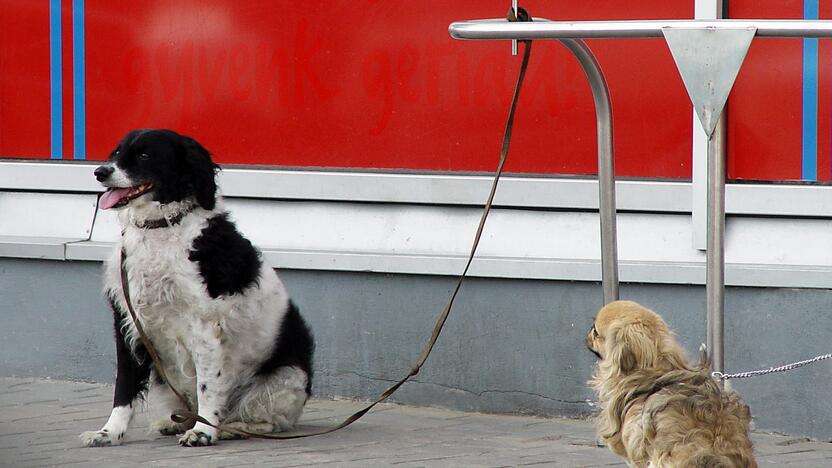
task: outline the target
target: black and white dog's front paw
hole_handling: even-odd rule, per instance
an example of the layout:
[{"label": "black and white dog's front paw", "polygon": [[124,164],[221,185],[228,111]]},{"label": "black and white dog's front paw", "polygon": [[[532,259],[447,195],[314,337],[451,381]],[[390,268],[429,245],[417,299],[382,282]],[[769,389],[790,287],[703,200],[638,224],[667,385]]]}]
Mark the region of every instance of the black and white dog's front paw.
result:
[{"label": "black and white dog's front paw", "polygon": [[190,429],[184,433],[184,434],[179,440],[179,444],[186,447],[208,446],[213,445],[213,438],[210,434],[194,429]]},{"label": "black and white dog's front paw", "polygon": [[78,436],[86,447],[103,447],[117,445],[121,444],[124,434],[122,433],[116,435],[112,434],[105,430],[101,430],[97,431],[86,431]]}]

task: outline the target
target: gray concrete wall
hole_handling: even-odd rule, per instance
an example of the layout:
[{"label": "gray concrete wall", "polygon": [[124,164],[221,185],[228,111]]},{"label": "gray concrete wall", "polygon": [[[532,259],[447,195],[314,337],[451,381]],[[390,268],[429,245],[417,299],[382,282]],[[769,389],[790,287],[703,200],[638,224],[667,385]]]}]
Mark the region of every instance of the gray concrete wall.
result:
[{"label": "gray concrete wall", "polygon": [[[595,283],[518,280],[472,279],[467,282],[436,349],[419,376],[395,395],[394,401],[467,410],[577,416],[592,413],[592,395],[585,385],[595,358],[583,346],[583,336],[601,302],[601,287]],[[320,396],[372,397],[405,374],[417,357],[452,286],[454,278],[297,270],[279,272],[317,336],[314,392]],[[0,258],[0,376],[32,376],[112,382],[114,369],[111,315],[100,293],[101,265],[93,262],[61,262]],[[726,294],[727,369],[731,371],[761,368],[830,352],[832,290],[729,288]],[[827,397],[832,378],[828,361],[791,372],[735,382],[751,406],[757,429],[832,439],[832,404]],[[704,339],[704,288],[691,286],[623,284],[621,297],[636,300],[662,313],[692,355]]]}]

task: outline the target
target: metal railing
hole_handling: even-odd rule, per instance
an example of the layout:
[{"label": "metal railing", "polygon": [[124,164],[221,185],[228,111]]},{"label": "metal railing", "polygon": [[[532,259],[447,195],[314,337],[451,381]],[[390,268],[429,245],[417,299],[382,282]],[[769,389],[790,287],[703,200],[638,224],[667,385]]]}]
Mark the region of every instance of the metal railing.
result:
[{"label": "metal railing", "polygon": [[[724,372],[724,240],[725,218],[725,129],[721,117],[724,104],[697,95],[691,87],[694,80],[709,79],[710,89],[724,87],[726,100],[752,37],[811,38],[832,37],[832,21],[814,20],[678,20],[557,22],[535,17],[533,22],[509,22],[498,18],[451,23],[449,33],[454,39],[487,40],[558,40],[574,54],[586,73],[593,95],[596,111],[598,144],[602,283],[605,303],[618,299],[618,279],[615,202],[612,112],[607,84],[597,60],[582,39],[597,38],[667,38],[671,31],[685,45],[692,46],[685,50],[668,42],[701,122],[708,136],[708,184],[706,282],[706,313],[707,347],[713,371]],[[730,59],[699,66],[696,46],[709,36],[723,31],[741,34],[725,35],[725,39],[732,42],[733,50],[727,53],[735,63],[729,64]],[[711,75],[700,76],[706,67]],[[682,68],[679,63],[686,60],[688,67]]]}]

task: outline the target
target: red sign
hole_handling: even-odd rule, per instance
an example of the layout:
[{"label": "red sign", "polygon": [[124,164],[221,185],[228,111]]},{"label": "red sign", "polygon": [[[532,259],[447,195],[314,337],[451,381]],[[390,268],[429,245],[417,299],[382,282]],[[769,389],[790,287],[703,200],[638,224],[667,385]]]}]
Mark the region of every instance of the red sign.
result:
[{"label": "red sign", "polygon": [[[488,1],[356,2],[190,1],[137,0],[130,2],[87,0],[82,9],[73,1],[31,2],[0,1],[0,157],[103,159],[123,133],[133,128],[164,127],[186,133],[203,142],[221,163],[303,167],[448,171],[490,171],[495,168],[503,125],[520,57],[511,57],[508,42],[453,41],[446,29],[451,21],[501,16],[510,2]],[[606,74],[613,100],[617,174],[623,176],[689,179],[691,171],[692,109],[670,53],[662,39],[588,41]],[[803,82],[802,40],[755,40],[729,103],[729,176],[773,180],[804,178]],[[508,170],[519,174],[594,174],[597,168],[594,106],[586,79],[574,58],[557,42],[536,42],[519,112]],[[693,1],[645,0],[637,2],[530,1],[523,5],[535,15],[555,19],[687,19],[693,16]],[[830,180],[830,62],[827,43],[821,41],[818,70],[817,179]],[[803,18],[803,1],[773,3],[731,1],[731,17]]]}]

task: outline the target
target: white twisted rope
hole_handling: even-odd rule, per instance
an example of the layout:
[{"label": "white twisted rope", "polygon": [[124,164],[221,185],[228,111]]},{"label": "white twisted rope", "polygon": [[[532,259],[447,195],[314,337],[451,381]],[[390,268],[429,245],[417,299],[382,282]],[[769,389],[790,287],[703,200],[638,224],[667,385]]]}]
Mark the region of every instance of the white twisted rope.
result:
[{"label": "white twisted rope", "polygon": [[813,358],[777,367],[773,367],[766,369],[729,374],[715,371],[711,373],[713,377],[719,380],[726,380],[740,378],[746,378],[778,372],[784,372],[823,360],[832,358],[832,354],[824,354]]}]

